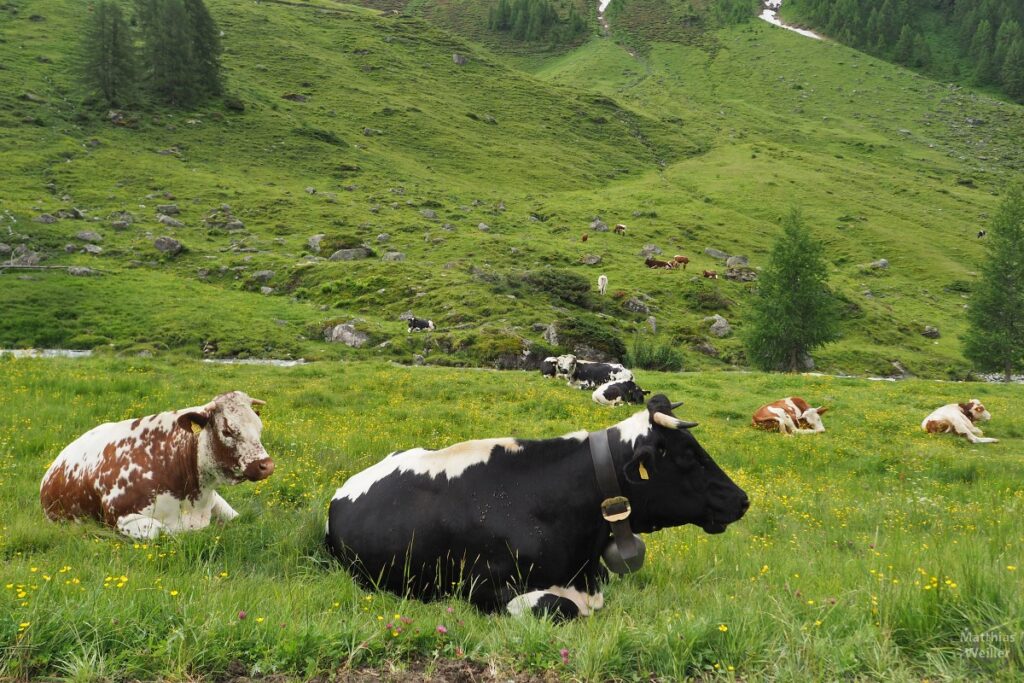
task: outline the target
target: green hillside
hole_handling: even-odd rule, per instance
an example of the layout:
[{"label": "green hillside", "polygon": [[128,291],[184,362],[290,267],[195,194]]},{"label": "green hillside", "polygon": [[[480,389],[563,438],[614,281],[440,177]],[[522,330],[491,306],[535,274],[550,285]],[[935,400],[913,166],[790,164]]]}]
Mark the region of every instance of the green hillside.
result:
[{"label": "green hillside", "polygon": [[[236,3],[208,2],[223,31],[228,92],[244,104],[244,112],[215,103],[194,111],[128,109],[117,126],[104,111],[86,105],[74,77],[74,47],[87,7],[50,1],[6,3],[0,84],[0,143],[6,166],[0,241],[42,253],[42,265],[84,265],[104,272],[94,277],[72,277],[60,270],[6,270],[0,277],[0,346],[51,346],[255,356],[368,356],[458,364],[508,363],[528,347],[542,354],[555,349],[540,336],[547,324],[560,321],[568,347],[619,348],[650,332],[647,317],[655,316],[659,340],[684,351],[688,369],[744,363],[738,340],[709,338],[705,317],[719,312],[740,328],[751,283],[696,278],[702,269],[725,270],[704,248],[746,255],[755,269],[763,263],[783,212],[797,203],[826,244],[845,311],[842,340],[817,356],[819,368],[844,372],[889,372],[895,359],[919,375],[964,375],[968,369],[960,354],[964,302],[982,252],[974,233],[984,225],[1006,179],[1022,169],[1023,109],[963,89],[949,88],[836,44],[813,41],[757,22],[706,32],[693,42],[644,31],[642,14],[631,25],[645,46],[636,58],[610,38],[594,38],[575,50],[555,55],[494,51],[418,18],[329,3]],[[646,244],[693,259],[687,272],[648,271],[639,253]],[[325,327],[350,320],[370,338],[361,350],[321,342]],[[399,316],[408,311],[437,322],[439,332],[410,339]],[[355,261],[325,261],[335,250],[365,245],[373,254]],[[174,203],[183,228],[157,224],[157,205]],[[80,254],[82,230],[99,232],[101,255]],[[161,235],[178,239],[186,250],[172,258],[152,246]],[[629,225],[625,237],[589,228],[594,218]],[[74,207],[86,214],[45,225],[33,219]],[[601,272],[609,276],[609,297],[598,297],[594,283]],[[111,226],[124,210],[135,218],[124,230]],[[940,328],[940,340],[920,336],[925,324]],[[710,341],[717,357],[694,350]],[[319,254],[306,243],[322,233]],[[867,267],[883,257],[889,269]],[[471,58],[459,67],[452,53]]]}]

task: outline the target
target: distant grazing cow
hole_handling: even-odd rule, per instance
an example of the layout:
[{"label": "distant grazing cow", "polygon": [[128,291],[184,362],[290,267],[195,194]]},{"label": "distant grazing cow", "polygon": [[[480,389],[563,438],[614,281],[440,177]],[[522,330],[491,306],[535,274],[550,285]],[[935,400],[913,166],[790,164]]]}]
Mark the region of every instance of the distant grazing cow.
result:
[{"label": "distant grazing cow", "polygon": [[[418,448],[396,452],[349,478],[335,493],[329,507],[325,538],[329,549],[363,585],[426,601],[462,595],[480,610],[552,615],[556,620],[586,616],[603,607],[602,585],[609,576],[601,557],[617,572],[636,570],[639,564],[623,563],[622,540],[639,541],[632,535],[693,523],[709,534],[720,533],[743,516],[751,503],[746,495],[712,459],[689,431],[697,425],[671,415],[676,405],[658,394],[640,411],[625,420],[593,434],[582,431],[543,440],[525,440],[508,437],[468,441],[437,450]],[[607,472],[616,490],[609,491]]]},{"label": "distant grazing cow", "polygon": [[688,257],[681,255],[676,255],[673,260],[678,264],[681,264],[684,270],[690,261]]},{"label": "distant grazing cow", "polygon": [[987,232],[986,230],[979,230],[977,234],[977,238],[982,238],[986,236]]},{"label": "distant grazing cow", "polygon": [[642,390],[633,380],[623,381],[613,381],[601,385],[593,392],[592,397],[596,403],[608,406],[616,406],[624,403],[643,404],[650,391]]},{"label": "distant grazing cow", "polygon": [[408,333],[419,331],[431,331],[435,330],[435,325],[432,320],[422,319],[411,317],[408,322]]},{"label": "distant grazing cow", "polygon": [[585,233],[581,235],[581,242],[587,242],[589,238],[589,235]]},{"label": "distant grazing cow", "polygon": [[541,362],[540,371],[543,377],[548,378],[554,378],[556,375],[556,367],[557,357],[547,357]]},{"label": "distant grazing cow", "polygon": [[673,261],[664,261],[652,258],[648,258],[644,261],[646,266],[653,269],[673,269],[677,267],[677,264]]},{"label": "distant grazing cow", "polygon": [[710,279],[718,279],[718,273],[714,270],[703,270],[703,277]]},{"label": "distant grazing cow", "polygon": [[937,409],[922,421],[922,430],[931,433],[943,433],[952,432],[963,436],[973,443],[996,443],[999,439],[982,437],[983,431],[973,424],[979,421],[987,421],[991,419],[990,413],[978,399],[972,399],[967,403],[955,404],[948,404]]},{"label": "distant grazing cow", "polygon": [[598,287],[600,295],[605,295],[608,284],[608,279],[606,275],[603,274],[598,277]]},{"label": "distant grazing cow", "polygon": [[566,379],[569,386],[581,389],[590,388],[595,388],[609,381],[626,381],[634,379],[632,373],[619,363],[604,363],[579,360],[572,353],[556,357],[556,375]]},{"label": "distant grazing cow", "polygon": [[214,489],[214,485],[264,480],[274,471],[274,465],[260,441],[262,423],[254,408],[265,403],[239,391],[222,394],[206,405],[98,426],[68,445],[50,466],[41,483],[40,498],[45,514],[52,520],[94,517],[133,538],[152,539],[161,534],[205,528],[213,518],[228,521],[239,515]]},{"label": "distant grazing cow", "polygon": [[624,235],[626,231],[627,226],[621,223],[614,226],[613,232],[616,234]]},{"label": "distant grazing cow", "polygon": [[824,407],[813,408],[803,399],[799,397],[789,397],[770,404],[764,405],[754,413],[752,423],[754,427],[774,431],[779,431],[786,435],[820,433],[826,431],[820,416],[829,409]]}]

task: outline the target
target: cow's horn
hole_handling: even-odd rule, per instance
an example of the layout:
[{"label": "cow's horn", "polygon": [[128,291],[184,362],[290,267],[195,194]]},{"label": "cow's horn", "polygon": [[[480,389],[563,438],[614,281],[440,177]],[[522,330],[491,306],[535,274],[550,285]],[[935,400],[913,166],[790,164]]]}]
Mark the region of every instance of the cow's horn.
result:
[{"label": "cow's horn", "polygon": [[252,398],[251,400],[251,404],[259,406],[260,405],[266,405],[266,401],[258,399]]},{"label": "cow's horn", "polygon": [[668,429],[689,429],[697,426],[700,423],[684,421],[660,412],[655,412],[652,417],[653,422]]},{"label": "cow's horn", "polygon": [[670,404],[670,408],[674,410],[675,409],[683,405],[683,404],[682,400],[678,402],[673,402]]}]

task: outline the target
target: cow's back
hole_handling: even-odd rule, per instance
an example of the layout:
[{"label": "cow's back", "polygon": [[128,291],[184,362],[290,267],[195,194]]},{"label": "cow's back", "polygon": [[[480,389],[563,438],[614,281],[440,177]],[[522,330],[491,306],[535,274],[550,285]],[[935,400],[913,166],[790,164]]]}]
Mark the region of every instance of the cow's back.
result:
[{"label": "cow's back", "polygon": [[111,467],[115,461],[118,442],[130,434],[132,420],[103,424],[87,432],[63,449],[44,475],[40,488],[40,499],[45,513],[51,520],[66,519],[87,516],[102,518],[103,483],[111,479]]}]

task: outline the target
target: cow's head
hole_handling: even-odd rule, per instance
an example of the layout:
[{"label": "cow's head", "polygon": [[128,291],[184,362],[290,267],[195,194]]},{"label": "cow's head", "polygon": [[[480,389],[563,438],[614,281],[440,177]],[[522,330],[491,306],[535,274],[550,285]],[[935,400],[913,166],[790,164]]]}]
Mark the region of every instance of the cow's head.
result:
[{"label": "cow's head", "polygon": [[638,404],[643,404],[646,396],[651,392],[643,390],[632,380],[622,383],[623,397],[627,403]]},{"label": "cow's head", "polygon": [[982,403],[977,399],[972,399],[967,403],[963,404],[959,404],[961,410],[972,422],[983,421],[987,421],[991,419],[991,415]]},{"label": "cow's head", "polygon": [[271,475],[275,466],[261,443],[262,422],[255,409],[266,403],[239,391],[233,391],[219,396],[198,410],[183,414],[179,419],[180,425],[198,432],[200,466],[210,473],[234,483],[245,480],[254,481],[265,479]]},{"label": "cow's head", "polygon": [[646,409],[613,428],[618,434],[620,448],[632,453],[623,466],[624,492],[633,504],[633,514],[630,520],[636,532],[649,532],[665,527],[694,523],[710,534],[723,532],[727,525],[740,519],[749,507],[749,498],[712,459],[689,431],[698,424],[681,420],[671,414],[674,407],[664,395],[658,393],[648,401]]},{"label": "cow's head", "polygon": [[825,428],[821,419],[821,415],[825,413],[828,409],[827,407],[810,407],[803,412],[798,419],[800,427],[814,430],[816,432],[824,432]]},{"label": "cow's head", "polygon": [[575,369],[577,362],[576,356],[572,354],[557,356],[555,364],[556,376],[571,377]]}]

